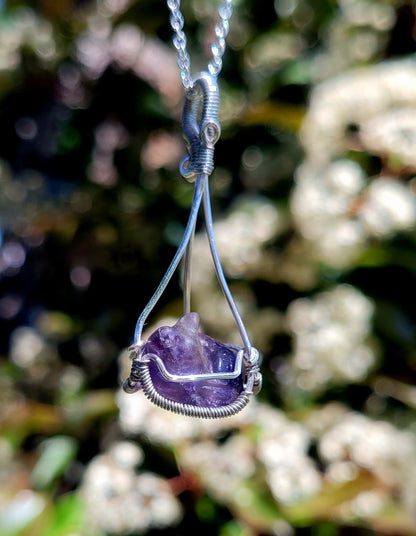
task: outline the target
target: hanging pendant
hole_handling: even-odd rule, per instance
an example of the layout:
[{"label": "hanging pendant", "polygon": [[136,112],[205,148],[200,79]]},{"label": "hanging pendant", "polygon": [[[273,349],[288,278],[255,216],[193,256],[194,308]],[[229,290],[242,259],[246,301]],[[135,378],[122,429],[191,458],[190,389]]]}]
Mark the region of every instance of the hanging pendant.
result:
[{"label": "hanging pendant", "polygon": [[[194,196],[188,222],[180,245],[167,271],[153,296],[138,319],[135,332],[135,343],[131,349],[132,365],[130,375],[122,386],[126,392],[133,393],[141,388],[149,400],[158,406],[171,411],[193,417],[214,418],[231,416],[243,409],[247,404],[251,395],[258,393],[261,388],[262,378],[259,368],[259,353],[251,344],[246,330],[225,278],[215,243],[208,183],[209,176],[213,169],[214,146],[220,135],[220,127],[217,119],[219,103],[218,85],[215,77],[208,73],[202,73],[193,80],[192,89],[188,92],[185,102],[183,116],[183,130],[188,152],[180,167],[182,175],[190,182],[195,182]],[[197,217],[202,200],[204,212],[206,230],[213,261],[220,285],[234,317],[243,341],[243,347],[219,342],[199,331],[199,314],[190,312],[189,278],[190,250]],[[164,326],[155,331],[146,341],[142,341],[141,336],[145,321],[166,287],[182,258],[185,258],[184,291],[185,315],[172,327]]]},{"label": "hanging pendant", "polygon": [[225,344],[199,332],[199,315],[195,313],[187,313],[172,327],[165,326],[156,330],[141,348],[133,349],[132,372],[125,385],[125,391],[134,392],[140,386],[149,400],[164,409],[190,416],[206,418],[226,417],[235,414],[245,407],[249,400],[249,395],[259,391],[258,353],[253,349],[250,360],[245,359],[243,349],[233,345]]}]

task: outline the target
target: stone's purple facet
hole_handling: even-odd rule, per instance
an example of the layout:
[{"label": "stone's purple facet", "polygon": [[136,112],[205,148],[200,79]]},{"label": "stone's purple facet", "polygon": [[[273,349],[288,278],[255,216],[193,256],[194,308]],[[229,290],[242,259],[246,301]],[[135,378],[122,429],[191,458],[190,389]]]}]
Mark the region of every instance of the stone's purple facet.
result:
[{"label": "stone's purple facet", "polygon": [[[172,327],[162,327],[155,331],[149,338],[143,349],[143,355],[147,353],[153,353],[161,358],[169,373],[181,375],[224,372],[231,372],[235,369],[236,351],[228,346],[198,331],[199,325],[199,315],[195,313],[187,313]],[[155,388],[161,395],[170,400],[199,407],[203,406],[216,407],[228,405],[237,399],[243,389],[243,380],[242,375],[234,379],[218,379],[188,382],[171,382],[164,379],[155,362],[151,361],[149,365],[149,371]]]}]

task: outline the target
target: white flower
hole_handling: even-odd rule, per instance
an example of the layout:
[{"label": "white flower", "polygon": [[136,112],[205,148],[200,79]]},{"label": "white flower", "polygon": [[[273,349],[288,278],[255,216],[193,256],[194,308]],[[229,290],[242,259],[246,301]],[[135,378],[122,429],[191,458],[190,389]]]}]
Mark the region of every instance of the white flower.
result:
[{"label": "white flower", "polygon": [[309,241],[313,248],[314,256],[330,265],[341,268],[349,265],[359,255],[366,241],[366,234],[360,222],[352,216],[356,198],[365,184],[365,176],[361,166],[350,160],[345,159],[334,161],[325,168],[316,167],[308,162],[303,163],[298,169],[296,186],[292,194],[291,207],[295,222],[305,239]]},{"label": "white flower", "polygon": [[309,435],[307,430],[303,425],[288,420],[283,413],[265,405],[261,405],[258,409],[258,424],[261,430],[258,441],[257,454],[259,460],[264,464],[266,471],[266,479],[273,495],[278,502],[291,504],[320,492],[321,486],[321,477],[314,464],[307,454],[309,443]]},{"label": "white flower", "polygon": [[416,465],[416,439],[412,433],[396,429],[392,424],[380,421],[373,421],[363,415],[356,413],[348,413],[324,433],[319,445],[319,451],[322,459],[329,464],[329,471],[331,471],[331,466],[345,460],[352,462],[358,467],[371,471],[387,485],[402,491],[409,480],[410,469]]},{"label": "white flower", "polygon": [[393,108],[404,107],[414,107],[416,102],[416,72],[413,59],[402,59],[394,61],[386,61],[374,66],[352,69],[327,80],[316,86],[312,93],[310,105],[302,127],[301,137],[309,161],[325,165],[343,153],[347,147],[347,126],[353,124],[359,125]]},{"label": "white flower", "polygon": [[135,444],[124,441],[112,446],[107,453],[96,456],[89,464],[84,474],[81,490],[87,509],[88,526],[92,530],[99,530],[107,533],[118,534],[143,533],[148,531],[151,527],[163,528],[176,523],[180,520],[182,513],[180,504],[172,492],[165,479],[151,473],[136,473],[133,467],[141,463],[143,456],[141,449]]},{"label": "white flower", "polygon": [[408,187],[397,180],[387,177],[373,181],[368,189],[366,199],[359,211],[359,216],[365,228],[371,233],[377,236],[386,237],[393,235],[395,232],[400,231],[408,230],[414,227],[416,223],[416,198],[414,194]]},{"label": "white flower", "polygon": [[370,300],[353,287],[346,285],[340,285],[332,290],[319,294],[312,299],[305,298],[293,301],[288,310],[288,324],[294,335],[294,352],[289,362],[285,373],[291,382],[296,382],[303,390],[320,391],[329,384],[345,383],[362,380],[375,363],[376,355],[375,350],[368,340],[371,330],[371,320],[374,308]]},{"label": "white flower", "polygon": [[416,111],[414,107],[409,108],[402,108],[389,110],[366,121],[361,125],[360,132],[360,139],[368,151],[374,154],[389,158],[392,162],[393,167],[398,166],[416,169]]},{"label": "white flower", "polygon": [[228,503],[233,500],[245,481],[253,475],[255,470],[254,447],[252,441],[241,435],[235,435],[221,445],[217,445],[214,440],[208,440],[195,443],[189,443],[178,450],[179,464],[186,471],[190,471],[198,475],[199,480],[203,483],[209,493],[222,502]]}]

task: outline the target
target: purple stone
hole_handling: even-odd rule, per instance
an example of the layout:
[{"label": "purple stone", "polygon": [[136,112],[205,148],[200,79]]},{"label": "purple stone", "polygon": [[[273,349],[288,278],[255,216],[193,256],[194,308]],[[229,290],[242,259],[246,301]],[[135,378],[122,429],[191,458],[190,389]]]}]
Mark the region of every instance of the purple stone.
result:
[{"label": "purple stone", "polygon": [[[169,373],[180,375],[226,372],[231,372],[235,369],[236,350],[198,331],[199,325],[199,315],[195,313],[187,313],[172,327],[162,327],[155,331],[149,338],[143,349],[143,354],[152,353],[160,357]],[[230,404],[237,399],[243,389],[243,380],[242,375],[234,379],[218,379],[188,382],[170,382],[163,378],[155,362],[149,361],[149,371],[155,388],[161,395],[170,400],[196,406],[218,407]]]}]

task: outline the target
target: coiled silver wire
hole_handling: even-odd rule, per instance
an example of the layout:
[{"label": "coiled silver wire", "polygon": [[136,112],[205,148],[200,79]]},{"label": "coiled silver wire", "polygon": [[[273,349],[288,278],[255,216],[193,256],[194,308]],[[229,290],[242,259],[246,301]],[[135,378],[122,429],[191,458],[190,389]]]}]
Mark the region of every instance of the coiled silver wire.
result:
[{"label": "coiled silver wire", "polygon": [[185,404],[167,399],[155,389],[150,373],[148,362],[139,362],[136,366],[136,372],[145,396],[154,404],[164,409],[175,413],[193,417],[208,419],[222,418],[229,417],[238,413],[249,403],[249,395],[244,391],[240,394],[236,400],[230,404],[223,406],[216,407],[196,406]]}]

